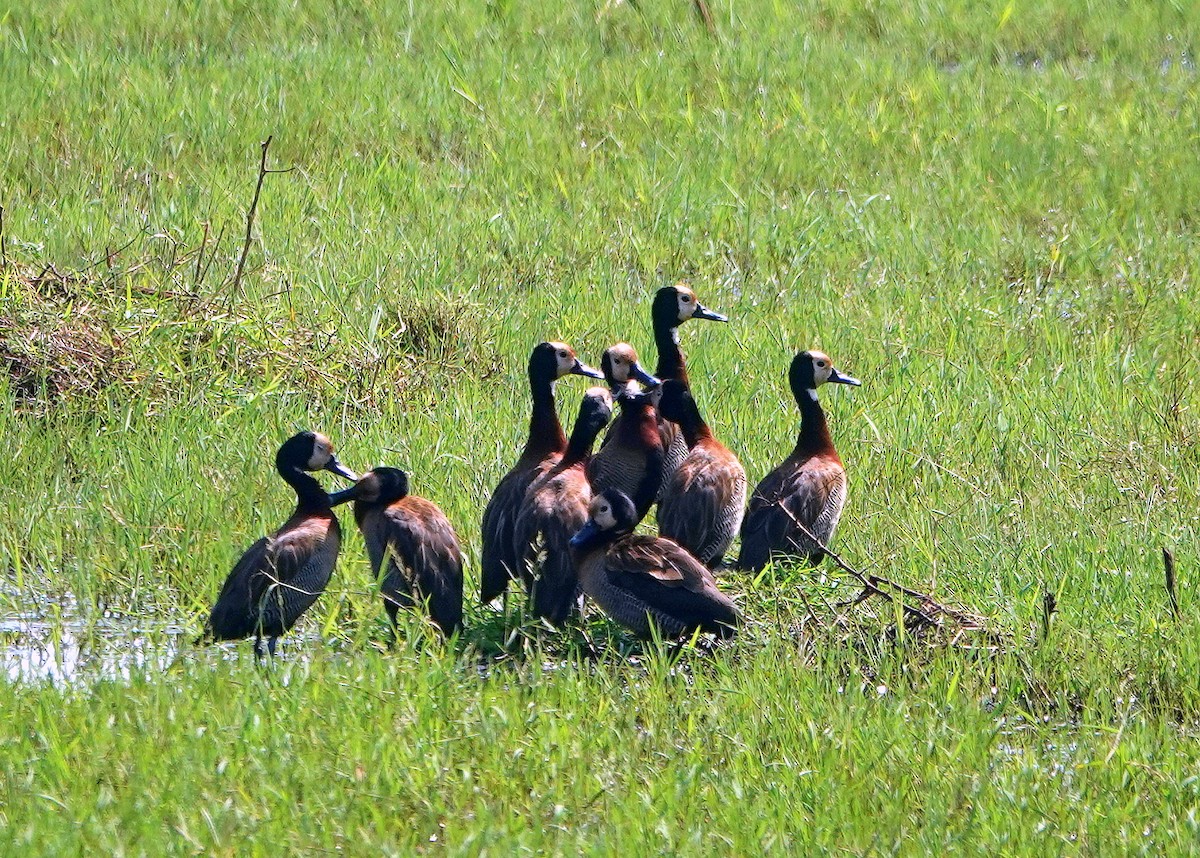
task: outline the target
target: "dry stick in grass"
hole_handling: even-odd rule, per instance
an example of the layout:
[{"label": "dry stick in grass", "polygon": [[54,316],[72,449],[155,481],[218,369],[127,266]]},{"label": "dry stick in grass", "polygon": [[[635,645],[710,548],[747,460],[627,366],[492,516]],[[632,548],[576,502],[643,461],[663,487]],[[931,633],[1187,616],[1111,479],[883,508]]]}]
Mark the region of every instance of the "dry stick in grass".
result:
[{"label": "dry stick in grass", "polygon": [[711,37],[715,37],[717,34],[715,22],[712,12],[707,0],[692,0],[697,13]]},{"label": "dry stick in grass", "polygon": [[5,210],[3,205],[0,205],[0,270],[7,270],[8,266],[7,249],[7,236],[4,229],[4,216]]},{"label": "dry stick in grass", "polygon": [[[850,566],[837,554],[825,545],[783,505],[779,504],[780,508],[788,515],[805,536],[809,539],[842,570],[856,579],[863,586],[863,590],[850,605],[858,604],[871,596],[879,596],[890,602],[896,602],[892,594],[880,588],[877,582],[881,582],[903,594],[937,608],[939,612],[961,620],[960,614],[940,604],[925,594],[917,592],[877,575],[867,576]],[[911,606],[900,600],[898,603],[907,614],[931,626],[938,626],[937,622],[925,612]]]},{"label": "dry stick in grass", "polygon": [[292,172],[293,168],[274,170],[267,168],[268,149],[274,135],[270,135],[261,143],[261,153],[260,162],[255,190],[248,210],[245,236],[243,245],[232,283],[232,289],[240,294],[240,285],[245,265],[252,239],[252,231],[258,203],[265,178],[269,174]]},{"label": "dry stick in grass", "polygon": [[193,280],[193,289],[198,289],[200,283],[204,254],[209,236],[210,226],[209,221],[204,221],[202,239],[199,247],[197,251],[195,270]]},{"label": "dry stick in grass", "polygon": [[1165,583],[1173,616],[1177,619],[1180,613],[1176,590],[1175,561],[1173,554],[1168,548],[1164,547],[1162,553],[1165,577]]}]

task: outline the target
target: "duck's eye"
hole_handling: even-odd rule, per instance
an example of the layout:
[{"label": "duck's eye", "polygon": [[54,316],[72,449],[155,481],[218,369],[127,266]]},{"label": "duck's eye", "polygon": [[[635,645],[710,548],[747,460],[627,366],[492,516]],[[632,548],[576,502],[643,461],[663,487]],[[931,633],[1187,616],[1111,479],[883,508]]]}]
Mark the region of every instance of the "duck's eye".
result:
[{"label": "duck's eye", "polygon": [[559,357],[564,359],[568,357],[567,352],[565,351],[560,351],[558,354]]},{"label": "duck's eye", "polygon": [[689,295],[684,295],[680,297],[682,297],[682,301],[685,303],[689,303],[693,300],[692,299]]},{"label": "duck's eye", "polygon": [[609,511],[609,507],[605,506],[600,506],[599,511],[603,513],[607,513]]},{"label": "duck's eye", "polygon": [[826,362],[824,361],[818,361],[816,365],[820,368],[825,368],[826,366]]}]

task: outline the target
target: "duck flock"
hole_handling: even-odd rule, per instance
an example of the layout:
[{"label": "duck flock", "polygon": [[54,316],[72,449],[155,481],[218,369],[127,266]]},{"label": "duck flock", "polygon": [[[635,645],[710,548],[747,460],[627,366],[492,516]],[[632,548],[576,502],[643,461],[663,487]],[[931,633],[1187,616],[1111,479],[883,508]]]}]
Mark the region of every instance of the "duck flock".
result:
[{"label": "duck flock", "polygon": [[[746,505],[747,474],[735,455],[714,437],[693,396],[677,329],[687,320],[729,321],[701,305],[692,289],[681,284],[657,290],[651,316],[659,360],[653,376],[640,366],[634,347],[621,342],[605,350],[598,371],[582,363],[568,344],[543,341],[532,350],[527,368],[533,403],[527,440],[519,458],[495,489],[483,515],[480,600],[485,605],[506,594],[510,581],[522,581],[531,613],[558,627],[580,609],[582,594],[639,637],[677,639],[701,631],[727,637],[735,633],[742,615],[714,578],[739,530],[742,546],[733,567],[756,572],[777,556],[817,563],[833,535],[847,498],[847,480],[816,392],[823,383],[861,384],[838,371],[825,353],[803,350],[791,362],[788,381],[802,416],[798,440],[786,459],[759,482]],[[274,653],[276,642],[326,589],[340,551],[341,532],[333,507],[351,501],[387,611],[394,624],[400,608],[425,611],[446,637],[462,631],[463,567],[461,544],[449,520],[434,503],[409,493],[409,477],[399,469],[381,466],[359,477],[340,463],[328,436],[306,430],[285,441],[276,454],[277,473],[297,492],[297,509],[278,531],[253,543],[228,575],[200,641],[255,639],[255,654]],[[572,374],[606,381],[585,391],[570,438],[565,435],[555,407],[554,382]],[[325,469],[355,483],[330,495],[310,473]],[[656,502],[659,536],[633,533]],[[621,410],[612,422],[614,400]]]}]

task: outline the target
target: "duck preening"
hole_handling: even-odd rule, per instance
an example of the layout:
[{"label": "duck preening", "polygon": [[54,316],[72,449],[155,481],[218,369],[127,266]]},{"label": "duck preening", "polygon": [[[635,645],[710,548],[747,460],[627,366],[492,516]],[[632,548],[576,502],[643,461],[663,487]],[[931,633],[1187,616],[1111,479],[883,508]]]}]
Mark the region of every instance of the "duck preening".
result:
[{"label": "duck preening", "polygon": [[618,395],[617,400],[622,412],[604,445],[587,463],[586,473],[593,492],[597,493],[612,488],[620,490],[633,499],[639,519],[645,516],[658,494],[662,480],[664,451],[656,408],[661,394],[661,386],[656,386],[637,393],[627,388]]},{"label": "duck preening", "polygon": [[612,489],[597,494],[590,503],[589,518],[570,543],[583,591],[611,617],[643,640],[657,635],[665,639],[677,639],[698,630],[729,638],[742,620],[732,600],[718,589],[710,571],[679,545],[668,539],[631,533],[639,520],[633,501],[621,491]]},{"label": "duck preening", "polygon": [[378,467],[363,475],[354,486],[329,496],[333,506],[353,499],[355,519],[364,538],[375,577],[383,576],[380,589],[388,615],[394,626],[399,608],[423,607],[446,637],[462,629],[463,571],[462,554],[458,538],[448,519],[434,503],[409,493],[409,478],[403,470],[387,467]]},{"label": "duck preening", "polygon": [[565,451],[567,443],[555,406],[554,382],[565,375],[574,374],[599,379],[603,377],[600,372],[581,363],[572,348],[562,342],[543,342],[534,348],[529,360],[528,375],[532,400],[532,410],[526,444],[518,461],[499,483],[485,509],[482,522],[481,587],[481,603],[487,604],[505,592],[509,580],[520,574],[521,566],[514,550],[513,529],[517,512],[530,485],[537,475],[553,464]]},{"label": "duck preening", "polygon": [[[801,414],[801,426],[796,444],[790,455],[761,481],[753,492],[741,529],[742,540],[738,566],[753,571],[761,570],[773,556],[800,557],[815,565],[824,557],[821,545],[829,546],[846,502],[847,484],[845,469],[832,441],[825,415],[818,398],[817,388],[826,382],[860,386],[860,380],[839,373],[826,353],[813,350],[797,354],[790,365],[789,383]],[[818,543],[803,532],[806,528]]]},{"label": "duck preening", "polygon": [[664,418],[680,426],[688,451],[673,473],[668,476],[660,497],[657,516],[660,535],[674,540],[707,566],[714,569],[719,566],[742,521],[747,485],[745,470],[736,456],[716,439],[701,414],[691,392],[680,379],[665,381],[658,411]]},{"label": "duck preening", "polygon": [[278,637],[287,632],[325,589],[334,569],[340,546],[340,526],[330,506],[329,496],[317,481],[305,472],[327,470],[352,481],[358,477],[338,461],[329,437],[306,430],[285,441],[276,454],[276,468],[280,476],[296,490],[297,508],[284,525],[271,536],[261,538],[246,550],[227,577],[198,643],[241,639],[254,635],[256,656],[263,656],[263,639],[267,640],[267,650],[274,656]]},{"label": "duck preening", "polygon": [[608,389],[594,386],[585,393],[564,456],[547,471],[535,479],[527,492],[517,516],[514,529],[517,552],[522,565],[522,574],[534,613],[554,624],[562,624],[577,603],[578,580],[570,553],[570,540],[586,521],[592,492],[584,470],[596,438],[608,423],[612,413],[612,399]]},{"label": "duck preening", "polygon": [[[679,343],[678,326],[691,319],[728,322],[728,317],[705,308],[690,288],[682,284],[659,288],[652,305],[652,326],[658,357],[655,374],[660,380],[677,379],[690,389],[686,360]],[[659,426],[664,448],[663,486],[689,451],[679,426],[663,418]]]}]

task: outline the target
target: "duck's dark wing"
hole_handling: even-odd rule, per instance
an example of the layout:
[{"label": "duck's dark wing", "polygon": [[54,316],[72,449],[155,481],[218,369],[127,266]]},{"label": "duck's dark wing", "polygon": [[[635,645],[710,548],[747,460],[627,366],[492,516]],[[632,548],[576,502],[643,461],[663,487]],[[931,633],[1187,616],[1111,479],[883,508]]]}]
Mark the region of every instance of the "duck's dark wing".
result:
[{"label": "duck's dark wing", "polygon": [[205,630],[214,640],[230,640],[243,638],[253,634],[278,635],[288,630],[325,589],[336,561],[340,541],[335,519],[306,522],[257,541],[243,554],[226,580]]},{"label": "duck's dark wing", "polygon": [[845,470],[840,463],[830,460],[809,461],[802,466],[783,466],[763,479],[752,495],[749,508],[742,525],[742,554],[738,564],[746,568],[759,569],[767,563],[772,553],[808,555],[814,562],[822,556],[821,550],[796,524],[801,524],[827,545],[839,518],[846,498]]},{"label": "duck's dark wing", "polygon": [[450,522],[436,505],[421,498],[410,496],[392,504],[375,519],[371,534],[364,533],[370,550],[379,552],[386,570],[381,589],[385,601],[395,607],[427,602],[430,616],[447,635],[461,628],[462,612],[463,568],[460,542]]},{"label": "duck's dark wing", "polygon": [[704,564],[718,564],[741,524],[746,486],[745,472],[736,458],[725,449],[711,455],[696,448],[678,468],[659,502],[658,519],[660,535],[671,539],[685,548]]},{"label": "duck's dark wing", "polygon": [[718,590],[708,570],[682,548],[670,540],[643,536],[632,536],[617,541],[607,551],[605,561],[607,576],[613,586],[628,593],[651,609],[651,615],[660,614],[671,618],[688,630],[696,628],[726,634],[739,623],[739,615],[731,600]]},{"label": "duck's dark wing", "polygon": [[265,589],[266,576],[260,570],[271,568],[275,565],[274,541],[272,537],[262,537],[248,548],[235,564],[224,583],[206,624],[202,639],[221,640],[239,640],[254,633],[258,616],[257,605]]},{"label": "duck's dark wing", "polygon": [[569,541],[587,521],[587,508],[591,493],[583,470],[574,466],[540,485],[536,483],[527,495],[516,523],[515,531],[518,547],[523,546],[522,569],[527,591],[531,598],[534,612],[554,624],[561,624],[571,613],[578,590],[578,577],[571,555]]},{"label": "duck's dark wing", "polygon": [[512,469],[499,483],[485,509],[482,524],[481,581],[480,604],[487,604],[504,593],[510,579],[519,574],[519,563],[514,551],[514,527],[516,515],[526,491],[535,476],[527,470]]}]

